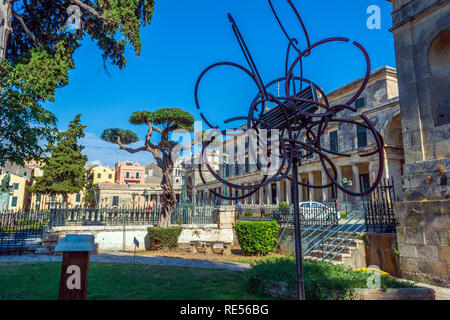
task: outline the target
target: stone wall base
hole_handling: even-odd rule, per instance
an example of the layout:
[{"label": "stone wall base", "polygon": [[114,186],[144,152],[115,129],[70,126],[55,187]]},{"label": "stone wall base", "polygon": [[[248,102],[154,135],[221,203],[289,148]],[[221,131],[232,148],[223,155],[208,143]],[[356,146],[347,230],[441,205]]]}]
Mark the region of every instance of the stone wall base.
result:
[{"label": "stone wall base", "polygon": [[378,233],[368,232],[364,234],[363,238],[365,250],[366,266],[374,265],[393,276],[401,277],[400,262],[399,256],[396,252],[396,248],[398,251],[397,236],[398,235],[389,233]]},{"label": "stone wall base", "polygon": [[445,287],[450,287],[450,199],[443,200],[406,201],[394,203],[395,212],[399,223],[397,230],[398,245],[400,257],[400,266],[403,278],[404,277],[422,282],[426,282]]}]

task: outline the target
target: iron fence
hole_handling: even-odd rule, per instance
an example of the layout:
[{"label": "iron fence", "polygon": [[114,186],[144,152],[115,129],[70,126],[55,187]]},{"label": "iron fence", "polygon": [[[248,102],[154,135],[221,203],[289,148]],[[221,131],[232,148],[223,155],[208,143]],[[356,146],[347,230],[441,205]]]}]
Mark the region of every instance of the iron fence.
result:
[{"label": "iron fence", "polygon": [[157,224],[159,219],[160,211],[159,207],[150,210],[142,208],[119,208],[109,209],[103,208],[99,209],[93,208],[62,208],[50,209],[50,227],[65,226],[104,226],[127,225],[146,225]]},{"label": "iron fence", "polygon": [[213,204],[206,204],[200,205],[187,202],[182,203],[177,203],[172,213],[171,218],[171,224],[215,224],[218,222],[217,211]]},{"label": "iron fence", "polygon": [[399,199],[396,198],[392,176],[391,179],[382,179],[378,187],[370,194],[365,198],[365,212],[366,232],[396,233],[397,220],[394,213],[393,203]]},{"label": "iron fence", "polygon": [[[280,226],[294,226],[294,217],[293,208],[292,204],[288,207],[268,206],[263,207],[255,206],[243,205],[241,209],[236,208],[236,221],[269,221],[276,220]],[[331,226],[338,226],[338,212],[335,203],[331,203],[327,206],[321,207],[305,208],[299,207],[301,227],[320,225]]]},{"label": "iron fence", "polygon": [[[102,208],[98,209],[94,208],[64,208],[50,209],[50,227],[67,226],[104,226],[127,225],[157,225],[161,212],[161,206],[156,206],[151,209],[139,208]],[[217,223],[217,215],[214,209],[214,205],[208,204],[196,205],[186,202],[182,203],[177,203],[174,208],[171,217],[171,224],[212,224]]]},{"label": "iron fence", "polygon": [[7,252],[19,252],[21,255],[24,250],[32,250],[38,247],[44,228],[48,227],[49,216],[49,212],[36,212],[32,211],[28,212],[23,212],[20,211],[16,212],[8,212],[0,214],[0,254]]}]

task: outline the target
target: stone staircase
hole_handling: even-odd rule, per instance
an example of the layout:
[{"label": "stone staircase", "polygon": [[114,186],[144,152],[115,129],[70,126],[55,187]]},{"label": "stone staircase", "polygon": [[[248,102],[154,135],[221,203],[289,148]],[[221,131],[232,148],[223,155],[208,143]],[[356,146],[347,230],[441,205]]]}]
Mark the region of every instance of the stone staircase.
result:
[{"label": "stone staircase", "polygon": [[[345,265],[350,266],[353,268],[365,267],[365,252],[363,239],[353,239],[355,232],[329,230],[322,232],[317,230],[309,231],[304,231],[302,236],[305,240],[303,243],[304,259],[308,261],[319,262],[326,262],[335,265]],[[322,236],[324,240],[322,245]]]}]

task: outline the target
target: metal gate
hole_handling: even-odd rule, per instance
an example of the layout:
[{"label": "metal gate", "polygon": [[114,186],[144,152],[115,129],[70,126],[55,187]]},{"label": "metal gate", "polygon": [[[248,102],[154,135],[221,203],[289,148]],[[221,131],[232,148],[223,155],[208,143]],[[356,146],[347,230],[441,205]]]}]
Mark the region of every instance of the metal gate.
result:
[{"label": "metal gate", "polygon": [[379,186],[369,195],[364,198],[366,215],[366,232],[396,233],[397,220],[394,213],[393,203],[398,200],[395,194],[393,179],[391,176],[391,179],[382,179]]}]

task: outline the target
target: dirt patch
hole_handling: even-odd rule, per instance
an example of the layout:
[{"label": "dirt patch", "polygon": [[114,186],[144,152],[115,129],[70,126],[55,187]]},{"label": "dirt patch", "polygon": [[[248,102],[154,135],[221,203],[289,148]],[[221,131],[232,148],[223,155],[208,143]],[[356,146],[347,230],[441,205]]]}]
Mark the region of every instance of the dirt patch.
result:
[{"label": "dirt patch", "polygon": [[[247,263],[251,263],[258,260],[263,258],[276,256],[279,257],[286,257],[286,255],[276,254],[269,254],[265,256],[247,256],[243,255],[241,250],[239,246],[234,246],[231,250],[231,255],[223,256],[222,253],[223,249],[219,249],[217,248],[213,249],[213,254],[209,255],[206,254],[204,249],[199,248],[197,253],[190,253],[188,249],[184,249],[180,248],[172,250],[148,251],[136,253],[139,255],[149,256],[170,257],[174,257],[188,259],[193,259],[215,261],[236,262]],[[132,251],[127,253],[133,253]]]}]

